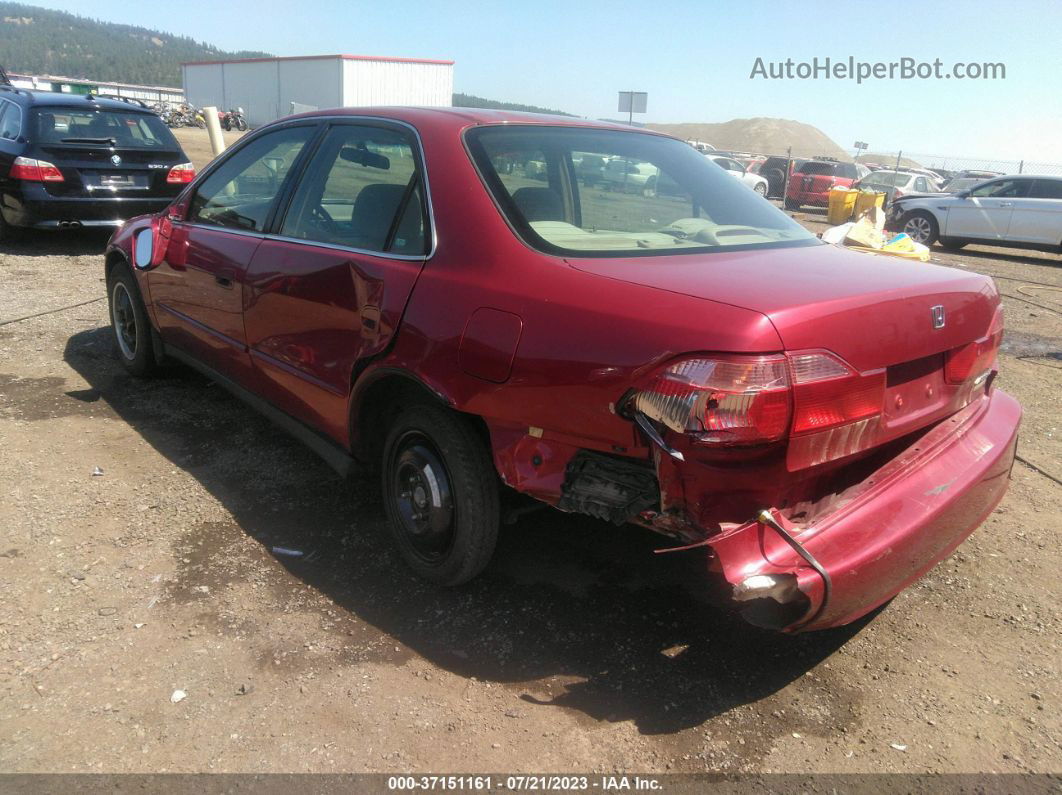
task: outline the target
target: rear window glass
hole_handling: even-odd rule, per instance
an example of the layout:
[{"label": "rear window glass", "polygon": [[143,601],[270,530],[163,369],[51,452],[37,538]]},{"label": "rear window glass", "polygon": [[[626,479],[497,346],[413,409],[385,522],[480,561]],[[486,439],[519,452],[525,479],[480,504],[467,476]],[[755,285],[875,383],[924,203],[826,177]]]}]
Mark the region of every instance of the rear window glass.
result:
[{"label": "rear window glass", "polygon": [[802,174],[819,175],[832,175],[837,173],[840,169],[841,163],[818,161],[809,161],[798,167],[797,171]]},{"label": "rear window glass", "polygon": [[163,121],[153,114],[83,108],[50,107],[36,110],[34,114],[34,130],[36,140],[41,143],[98,144],[123,147],[162,149],[172,150],[180,148]]},{"label": "rear window glass", "polygon": [[905,186],[911,179],[911,175],[903,173],[884,171],[880,171],[871,173],[862,179],[864,183],[897,187]]},{"label": "rear window glass", "polygon": [[687,144],[666,137],[635,132],[512,124],[481,126],[466,133],[470,151],[491,193],[515,230],[529,244],[548,253],[582,256],[649,255],[718,250],[819,244],[816,237]]}]

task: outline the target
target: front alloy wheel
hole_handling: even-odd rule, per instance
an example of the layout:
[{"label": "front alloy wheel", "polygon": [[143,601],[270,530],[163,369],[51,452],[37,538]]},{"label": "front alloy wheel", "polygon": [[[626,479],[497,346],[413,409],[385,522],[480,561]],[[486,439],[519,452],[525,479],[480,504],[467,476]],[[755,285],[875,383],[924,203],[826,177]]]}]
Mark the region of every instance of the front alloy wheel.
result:
[{"label": "front alloy wheel", "polygon": [[137,320],[133,302],[126,285],[121,281],[117,281],[113,287],[111,298],[112,325],[118,347],[122,357],[129,362],[135,361],[137,352],[138,338]]},{"label": "front alloy wheel", "polygon": [[129,373],[141,377],[151,375],[157,366],[151,326],[135,280],[130,270],[123,263],[112,267],[108,273],[107,281],[110,318],[119,361]]},{"label": "front alloy wheel", "polygon": [[932,244],[937,239],[937,228],[934,219],[926,213],[918,212],[911,214],[904,224],[903,230],[913,241],[927,246]]}]

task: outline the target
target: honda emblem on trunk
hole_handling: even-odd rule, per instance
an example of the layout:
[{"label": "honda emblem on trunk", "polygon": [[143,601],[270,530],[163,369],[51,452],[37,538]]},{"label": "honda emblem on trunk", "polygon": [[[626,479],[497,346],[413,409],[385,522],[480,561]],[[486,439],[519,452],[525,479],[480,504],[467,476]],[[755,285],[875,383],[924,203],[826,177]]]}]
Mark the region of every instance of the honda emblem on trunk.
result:
[{"label": "honda emblem on trunk", "polygon": [[931,308],[931,315],[934,329],[942,329],[945,325],[945,311],[943,305],[936,305]]},{"label": "honda emblem on trunk", "polygon": [[111,161],[113,165],[117,166],[121,164],[122,158],[116,154],[111,156]]}]

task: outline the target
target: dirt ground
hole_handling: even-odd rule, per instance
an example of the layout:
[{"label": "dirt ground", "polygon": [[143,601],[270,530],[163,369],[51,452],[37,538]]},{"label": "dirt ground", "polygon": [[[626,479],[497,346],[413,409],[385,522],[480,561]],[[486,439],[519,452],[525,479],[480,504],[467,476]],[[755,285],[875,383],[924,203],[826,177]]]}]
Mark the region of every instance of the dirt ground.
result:
[{"label": "dirt ground", "polygon": [[[1013,482],[1003,505],[954,555],[871,619],[841,630],[791,637],[757,631],[706,602],[701,554],[653,556],[660,538],[546,510],[504,528],[496,560],[484,575],[464,588],[439,591],[409,575],[388,543],[375,482],[340,483],[326,465],[220,389],[181,368],[145,383],[127,377],[114,359],[103,297],[100,235],[38,235],[0,247],[0,583],[0,771],[555,771],[1048,772],[1061,770],[1059,603],[1062,349],[1060,257],[971,246],[959,256],[933,251],[936,261],[993,275],[1005,296],[1007,329],[1000,386],[1018,397],[1027,412]],[[185,132],[190,154],[201,164],[208,155],[200,133]],[[815,232],[826,226],[818,212],[799,216]],[[304,550],[302,559],[272,553],[273,546]]]}]

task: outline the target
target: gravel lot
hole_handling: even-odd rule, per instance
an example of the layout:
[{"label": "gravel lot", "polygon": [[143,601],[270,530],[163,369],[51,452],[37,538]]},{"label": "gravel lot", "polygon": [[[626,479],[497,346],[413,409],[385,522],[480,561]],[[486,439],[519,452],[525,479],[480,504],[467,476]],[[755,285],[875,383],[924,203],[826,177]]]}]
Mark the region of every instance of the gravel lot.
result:
[{"label": "gravel lot", "polygon": [[[657,537],[553,512],[535,513],[504,529],[496,561],[484,576],[462,589],[439,591],[412,578],[389,547],[375,482],[340,483],[321,461],[204,379],[178,368],[150,383],[128,379],[112,357],[103,293],[100,235],[39,235],[0,248],[0,581],[0,771],[565,771],[1048,772],[1060,770],[1059,532],[1062,527],[1059,393],[1062,388],[1062,273],[1058,256],[971,247],[959,256],[933,251],[936,261],[993,275],[1006,296],[1007,326],[1000,385],[1019,398],[1026,410],[1019,462],[1006,501],[959,551],[872,619],[841,630],[790,638],[757,631],[706,604],[700,554],[651,556]],[[202,131],[181,131],[199,164],[208,157]],[[826,228],[822,213],[798,214],[814,232]],[[276,556],[274,545],[305,550],[302,560]]]}]

